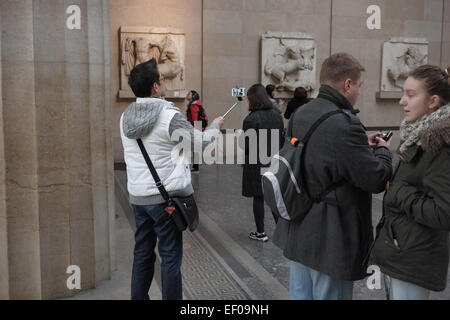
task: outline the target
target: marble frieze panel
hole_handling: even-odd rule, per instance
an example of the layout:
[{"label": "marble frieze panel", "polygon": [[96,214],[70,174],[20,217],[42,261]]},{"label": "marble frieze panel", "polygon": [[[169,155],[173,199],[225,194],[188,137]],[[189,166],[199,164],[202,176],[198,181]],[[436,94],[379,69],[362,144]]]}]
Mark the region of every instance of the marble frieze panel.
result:
[{"label": "marble frieze panel", "polygon": [[401,97],[401,93],[403,89],[403,84],[410,73],[415,69],[420,66],[428,63],[428,48],[429,44],[426,38],[418,38],[396,37],[384,43],[383,48],[382,70],[381,79],[381,90],[378,94],[378,98],[395,99]]},{"label": "marble frieze panel", "polygon": [[167,98],[185,98],[186,94],[185,85],[185,54],[186,48],[184,31],[178,29],[170,28],[144,27],[133,27],[121,26],[120,31],[120,85],[119,98],[135,98],[134,94],[128,84],[128,79],[131,71],[135,66],[148,61],[153,58],[157,61],[159,70],[165,81],[167,93]]},{"label": "marble frieze panel", "polygon": [[262,64],[261,81],[263,85],[273,84],[277,88],[277,92],[276,96],[288,98],[292,96],[296,88],[301,86],[311,93],[317,90],[316,77],[316,66],[317,60],[315,40],[313,36],[302,32],[267,32],[262,35]]}]

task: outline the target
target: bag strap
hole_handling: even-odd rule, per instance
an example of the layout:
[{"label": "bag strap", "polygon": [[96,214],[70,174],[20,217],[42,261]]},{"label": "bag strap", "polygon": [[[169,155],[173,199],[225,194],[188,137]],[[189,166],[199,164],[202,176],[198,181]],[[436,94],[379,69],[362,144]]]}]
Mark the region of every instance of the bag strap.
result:
[{"label": "bag strap", "polygon": [[140,148],[144,158],[156,184],[156,185],[164,200],[168,202],[170,199],[169,195],[167,191],[162,183],[156,170],[152,163],[152,162],[149,156],[141,139],[137,139],[137,142]]},{"label": "bag strap", "polygon": [[333,116],[337,114],[343,113],[344,112],[340,109],[338,110],[332,111],[325,114],[320,117],[311,127],[308,131],[305,136],[301,141],[306,145],[312,135],[315,131],[324,121]]},{"label": "bag strap", "polygon": [[290,118],[288,124],[286,135],[288,137],[293,137],[292,133],[293,129],[293,121],[295,113],[293,113]]},{"label": "bag strap", "polygon": [[[323,115],[317,120],[314,123],[310,128],[303,139],[301,141],[304,143],[302,157],[300,165],[302,170],[303,170],[305,154],[306,152],[306,147],[308,142],[312,135],[315,131],[324,121],[333,116],[338,114],[345,113],[340,109],[333,111],[329,112]],[[324,201],[325,196],[333,190],[339,186],[344,183],[344,179],[333,183],[329,186],[317,196],[312,196],[308,189],[307,185],[304,181],[303,184],[306,192],[313,201],[317,203]]]}]

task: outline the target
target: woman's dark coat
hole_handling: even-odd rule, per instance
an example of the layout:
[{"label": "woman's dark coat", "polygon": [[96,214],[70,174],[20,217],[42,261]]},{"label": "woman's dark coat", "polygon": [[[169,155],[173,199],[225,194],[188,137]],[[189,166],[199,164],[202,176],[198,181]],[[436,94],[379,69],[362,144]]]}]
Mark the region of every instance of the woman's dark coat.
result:
[{"label": "woman's dark coat", "polygon": [[[269,165],[270,163],[266,161],[263,163],[260,162],[265,159],[259,158],[260,146],[259,141],[261,137],[261,129],[268,129],[267,140],[267,159],[272,156],[278,153],[279,149],[273,150],[271,153],[271,129],[279,130],[279,148],[282,147],[284,126],[283,120],[279,112],[273,108],[268,109],[261,109],[253,111],[245,118],[243,125],[244,132],[248,135],[251,128],[255,130],[257,139],[254,141],[246,138],[245,145],[245,164],[243,169],[242,190],[242,195],[245,197],[262,197],[261,168]],[[251,163],[249,157],[251,150],[257,151],[258,158],[256,163]],[[245,142],[243,141],[241,141],[241,146]]]},{"label": "woman's dark coat", "polygon": [[402,155],[389,189],[384,198],[384,215],[377,228],[377,238],[371,254],[370,264],[379,266],[382,272],[394,278],[415,284],[429,290],[442,291],[446,288],[449,257],[450,205],[450,118],[443,121],[439,121],[421,136],[422,146],[415,145],[411,147]]},{"label": "woman's dark coat", "polygon": [[299,108],[310,101],[310,100],[306,98],[304,99],[298,99],[294,97],[288,104],[285,112],[284,116],[286,119],[290,119],[291,115]]}]

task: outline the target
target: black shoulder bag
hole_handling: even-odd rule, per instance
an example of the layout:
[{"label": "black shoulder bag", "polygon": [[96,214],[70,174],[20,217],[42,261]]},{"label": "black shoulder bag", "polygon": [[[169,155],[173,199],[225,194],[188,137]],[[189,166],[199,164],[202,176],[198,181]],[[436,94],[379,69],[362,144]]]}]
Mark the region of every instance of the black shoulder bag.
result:
[{"label": "black shoulder bag", "polygon": [[199,222],[199,215],[197,206],[193,195],[186,197],[170,197],[167,191],[162,183],[156,170],[153,165],[141,139],[138,139],[137,141],[142,153],[159,191],[164,199],[167,203],[166,212],[173,217],[173,219],[177,226],[178,230],[183,231],[188,227],[191,232],[195,231]]}]

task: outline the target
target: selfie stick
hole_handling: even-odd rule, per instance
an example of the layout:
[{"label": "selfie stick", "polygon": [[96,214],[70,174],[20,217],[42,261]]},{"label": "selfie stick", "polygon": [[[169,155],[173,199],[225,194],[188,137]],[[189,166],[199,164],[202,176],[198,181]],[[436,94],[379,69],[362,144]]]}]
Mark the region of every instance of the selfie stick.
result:
[{"label": "selfie stick", "polygon": [[239,104],[239,102],[237,102],[221,117],[224,118]]}]

